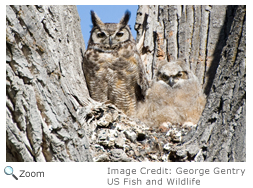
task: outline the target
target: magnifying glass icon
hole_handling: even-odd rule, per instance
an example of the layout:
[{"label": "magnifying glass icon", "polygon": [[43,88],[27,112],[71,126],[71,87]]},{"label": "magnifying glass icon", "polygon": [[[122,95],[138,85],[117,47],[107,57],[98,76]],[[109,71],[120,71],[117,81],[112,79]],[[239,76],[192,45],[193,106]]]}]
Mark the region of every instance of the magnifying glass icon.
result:
[{"label": "magnifying glass icon", "polygon": [[13,168],[10,166],[6,166],[4,170],[4,173],[7,175],[12,175],[17,181],[18,179],[13,173]]}]

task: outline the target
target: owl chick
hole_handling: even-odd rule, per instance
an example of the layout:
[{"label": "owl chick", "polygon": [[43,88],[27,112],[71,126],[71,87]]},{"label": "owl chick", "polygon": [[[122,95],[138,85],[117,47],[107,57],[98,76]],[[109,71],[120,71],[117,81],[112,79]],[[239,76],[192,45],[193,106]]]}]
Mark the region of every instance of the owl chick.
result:
[{"label": "owl chick", "polygon": [[185,61],[179,60],[173,62],[162,62],[158,68],[155,81],[153,81],[151,87],[147,92],[146,100],[138,105],[138,112],[137,117],[145,123],[152,126],[160,126],[164,122],[169,122],[173,124],[179,124],[181,125],[187,122],[191,122],[193,124],[197,123],[204,108],[206,101],[205,96],[203,93],[202,88],[197,78],[190,70]]},{"label": "owl chick", "polygon": [[146,73],[139,54],[136,47],[136,43],[131,33],[130,27],[127,25],[130,18],[130,12],[126,11],[119,23],[103,23],[97,15],[91,10],[91,19],[93,24],[87,49],[84,56],[83,65],[83,69],[90,95],[95,100],[101,102],[109,102],[115,105],[125,113],[131,116],[136,116],[136,107],[137,101],[143,100],[148,86],[148,82],[146,77]]}]

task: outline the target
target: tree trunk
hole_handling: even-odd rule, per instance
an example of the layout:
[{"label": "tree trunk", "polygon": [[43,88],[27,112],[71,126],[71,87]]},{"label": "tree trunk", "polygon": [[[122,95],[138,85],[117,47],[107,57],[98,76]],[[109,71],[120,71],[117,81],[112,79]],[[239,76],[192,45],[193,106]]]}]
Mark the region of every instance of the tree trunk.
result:
[{"label": "tree trunk", "polygon": [[161,60],[171,61],[178,58],[185,58],[203,86],[208,99],[206,106],[198,125],[197,130],[186,135],[180,145],[167,146],[171,139],[163,133],[152,132],[140,121],[135,121],[126,116],[113,105],[98,103],[90,98],[82,70],[83,55],[85,47],[80,27],[80,19],[75,6],[6,6],[6,161],[193,161],[246,161],[245,143],[246,129],[246,31],[246,6],[139,6],[136,21],[137,39],[142,58],[147,70],[150,81],[154,78],[157,66]]},{"label": "tree trunk", "polygon": [[246,155],[246,62],[246,6],[139,6],[135,28],[137,31],[137,41],[142,44],[141,54],[148,71],[150,80],[154,78],[157,66],[160,60],[172,61],[178,58],[186,59],[189,64],[191,69],[202,83],[205,93],[208,97],[206,107],[198,124],[198,128],[196,132],[187,136],[185,142],[182,146],[174,147],[171,151],[169,158],[173,161],[184,161],[188,160],[203,161],[246,161]]},{"label": "tree trunk", "polygon": [[80,118],[80,110],[85,106],[92,103],[86,86],[81,67],[82,55],[85,51],[85,46],[81,32],[79,15],[75,6],[6,6],[6,108],[7,113],[6,126],[6,161],[90,161],[92,160],[89,150],[89,144],[83,128],[85,121]]}]

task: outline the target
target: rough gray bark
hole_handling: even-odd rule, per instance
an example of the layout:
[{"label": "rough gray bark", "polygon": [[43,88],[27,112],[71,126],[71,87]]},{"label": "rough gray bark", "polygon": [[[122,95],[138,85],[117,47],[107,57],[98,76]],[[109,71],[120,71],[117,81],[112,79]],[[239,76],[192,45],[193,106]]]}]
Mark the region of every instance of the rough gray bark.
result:
[{"label": "rough gray bark", "polygon": [[173,161],[189,161],[193,160],[198,161],[246,161],[246,107],[246,67],[245,63],[246,59],[246,23],[245,18],[246,10],[246,6],[140,6],[137,15],[137,19],[135,27],[138,33],[137,40],[143,40],[142,53],[142,57],[149,72],[149,78],[152,79],[160,60],[164,59],[168,61],[172,61],[178,58],[184,58],[189,62],[190,66],[203,85],[205,92],[208,96],[206,107],[199,122],[197,131],[187,136],[182,146],[176,146],[170,151],[169,158]]},{"label": "rough gray bark", "polygon": [[85,48],[80,26],[80,19],[75,6],[6,6],[6,161],[13,161],[179,161],[245,161],[246,103],[246,73],[245,69],[246,33],[245,6],[140,6],[137,15],[136,22],[137,38],[143,61],[149,74],[149,80],[153,79],[159,61],[165,59],[169,61],[178,58],[186,58],[201,82],[208,96],[207,104],[199,123],[196,131],[172,125],[169,131],[162,128],[158,131],[147,127],[141,122],[132,120],[111,104],[103,104],[93,101],[89,96],[81,66]]},{"label": "rough gray bark", "polygon": [[87,90],[81,67],[82,57],[85,47],[80,27],[80,19],[75,6],[6,6],[6,114],[6,161],[92,161],[89,149],[89,144],[83,128],[85,121],[81,119],[79,114],[83,107],[91,103]]}]

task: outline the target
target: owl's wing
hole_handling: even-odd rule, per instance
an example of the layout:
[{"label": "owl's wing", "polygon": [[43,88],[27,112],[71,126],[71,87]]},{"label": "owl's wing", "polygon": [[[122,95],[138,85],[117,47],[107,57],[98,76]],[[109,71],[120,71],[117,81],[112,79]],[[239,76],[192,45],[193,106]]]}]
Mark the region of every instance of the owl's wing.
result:
[{"label": "owl's wing", "polygon": [[88,51],[87,49],[85,56],[84,54],[82,66],[88,90],[91,98],[97,101],[104,102],[108,100],[107,95],[107,90],[108,86],[106,81],[104,81],[105,77],[103,74],[106,72],[99,74],[96,68],[97,66],[97,62],[90,58],[91,59],[87,59],[87,57],[89,54],[87,55]]}]

